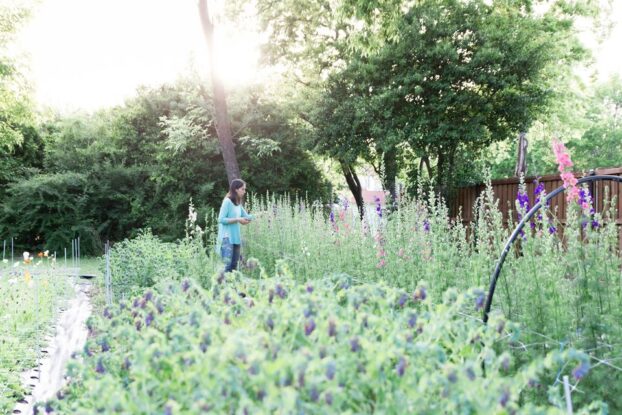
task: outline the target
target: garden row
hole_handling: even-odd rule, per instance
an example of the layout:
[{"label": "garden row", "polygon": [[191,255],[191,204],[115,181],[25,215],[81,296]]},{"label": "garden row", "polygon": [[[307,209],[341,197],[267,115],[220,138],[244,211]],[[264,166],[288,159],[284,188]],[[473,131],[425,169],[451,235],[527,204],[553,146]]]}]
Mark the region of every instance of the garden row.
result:
[{"label": "garden row", "polygon": [[[78,414],[97,413],[167,414],[196,413],[299,413],[316,414],[339,413],[565,413],[552,405],[535,405],[530,396],[546,393],[561,406],[561,385],[551,388],[539,378],[550,379],[557,370],[579,379],[586,374],[589,357],[574,351],[556,352],[522,365],[513,359],[508,346],[519,339],[516,327],[497,314],[488,327],[463,315],[479,307],[482,298],[476,290],[460,295],[453,289],[431,302],[424,284],[411,292],[376,283],[356,284],[345,274],[302,284],[295,282],[284,266],[277,277],[257,280],[240,276],[216,274],[207,291],[191,279],[162,281],[142,294],[105,308],[102,314],[89,320],[91,336],[80,359],[76,359],[69,368],[70,384],[42,408],[49,412]],[[601,410],[600,404],[594,403],[582,413]]]}]

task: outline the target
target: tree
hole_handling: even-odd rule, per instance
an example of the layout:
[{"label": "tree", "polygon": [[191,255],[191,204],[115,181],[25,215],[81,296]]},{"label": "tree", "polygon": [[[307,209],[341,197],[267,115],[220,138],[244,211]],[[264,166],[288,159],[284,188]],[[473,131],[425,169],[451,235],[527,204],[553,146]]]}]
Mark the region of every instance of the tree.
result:
[{"label": "tree", "polygon": [[233,142],[227,104],[226,94],[223,83],[216,70],[216,59],[214,47],[214,25],[209,12],[208,0],[199,0],[199,12],[202,26],[207,45],[213,92],[213,102],[216,119],[215,119],[217,135],[219,140],[229,184],[233,179],[240,178],[240,173]]},{"label": "tree", "polygon": [[581,56],[575,44],[568,41],[572,36],[570,17],[553,14],[541,16],[526,14],[522,9],[500,1],[488,6],[484,1],[425,0],[415,3],[397,23],[400,35],[397,39],[388,41],[373,54],[354,53],[345,69],[332,75],[327,87],[327,95],[334,94],[337,88],[346,89],[338,94],[351,102],[339,104],[349,108],[355,119],[338,124],[344,128],[341,134],[347,141],[337,143],[334,139],[335,134],[318,134],[325,144],[334,148],[361,148],[361,139],[368,149],[358,154],[365,158],[371,154],[382,161],[386,171],[392,176],[397,169],[389,164],[400,154],[400,146],[407,144],[417,157],[427,157],[436,161],[434,174],[438,188],[446,193],[455,181],[457,153],[476,154],[492,142],[505,140],[526,129],[546,106],[551,95],[547,81],[554,65],[568,65]]}]

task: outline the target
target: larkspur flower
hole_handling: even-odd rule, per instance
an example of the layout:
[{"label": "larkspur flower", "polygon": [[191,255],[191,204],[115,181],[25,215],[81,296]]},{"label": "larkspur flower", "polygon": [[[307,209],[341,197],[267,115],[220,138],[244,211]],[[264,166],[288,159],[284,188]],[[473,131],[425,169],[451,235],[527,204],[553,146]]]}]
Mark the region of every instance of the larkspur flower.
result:
[{"label": "larkspur flower", "polygon": [[317,401],[319,398],[319,393],[317,389],[317,387],[313,386],[310,391],[310,398],[312,402],[317,402]]},{"label": "larkspur flower", "polygon": [[282,284],[277,284],[275,288],[275,293],[282,299],[284,299],[286,297],[287,293],[285,289],[280,285]]},{"label": "larkspur flower", "polygon": [[329,320],[328,333],[329,337],[334,337],[336,334],[336,324],[333,319]]},{"label": "larkspur flower", "polygon": [[306,292],[310,294],[313,293],[314,289],[312,285],[311,284],[307,284],[306,288]]},{"label": "larkspur flower", "polygon": [[335,376],[336,370],[336,366],[334,361],[330,361],[327,365],[326,370],[326,376],[328,380],[333,380]]},{"label": "larkspur flower", "polygon": [[508,391],[506,390],[504,390],[499,400],[500,405],[503,407],[505,407],[509,401],[510,397],[510,395]]},{"label": "larkspur flower", "polygon": [[108,319],[111,319],[112,317],[112,313],[111,315],[110,311],[108,307],[105,307],[103,312],[103,316]]},{"label": "larkspur flower", "polygon": [[274,323],[271,317],[268,317],[267,322],[266,320],[266,325],[269,329],[271,332],[274,328]]},{"label": "larkspur flower", "polygon": [[350,340],[350,348],[352,352],[358,352],[361,348],[361,346],[358,338],[356,337],[355,337]]},{"label": "larkspur flower", "polygon": [[99,358],[96,366],[95,371],[100,374],[104,374],[106,372],[105,368],[103,364],[102,358]]},{"label": "larkspur flower", "polygon": [[152,323],[154,319],[154,316],[152,312],[149,312],[145,319],[145,326],[149,327]]},{"label": "larkspur flower", "polygon": [[414,328],[417,322],[417,315],[414,313],[412,313],[409,315],[408,324],[410,328]]},{"label": "larkspur flower", "polygon": [[470,381],[473,381],[476,377],[476,375],[473,369],[473,368],[470,367],[466,369],[466,373],[467,377]]},{"label": "larkspur flower", "polygon": [[426,299],[427,297],[427,291],[425,287],[420,287],[416,289],[413,295],[413,300],[416,301],[422,301]]},{"label": "larkspur flower", "polygon": [[185,279],[182,283],[182,288],[183,292],[186,292],[190,287],[190,281],[187,279]]},{"label": "larkspur flower", "polygon": [[382,210],[382,206],[380,198],[377,196],[374,197],[374,198],[376,206],[376,212],[379,218],[382,218],[383,214]]},{"label": "larkspur flower", "polygon": [[315,330],[316,326],[315,322],[311,317],[305,324],[304,328],[305,332],[305,335],[308,336]]},{"label": "larkspur flower", "polygon": [[408,300],[408,296],[406,293],[402,293],[400,297],[399,296],[398,304],[400,307],[404,307]]},{"label": "larkspur flower", "polygon": [[430,223],[428,219],[426,218],[423,223],[423,228],[426,233],[429,233],[430,231]]},{"label": "larkspur flower", "polygon": [[329,392],[328,391],[325,395],[325,400],[326,404],[330,406],[333,402],[333,395]]},{"label": "larkspur flower", "polygon": [[398,361],[397,365],[396,366],[396,372],[399,377],[401,377],[404,375],[407,364],[406,359],[402,356],[401,356]]},{"label": "larkspur flower", "polygon": [[588,361],[582,361],[578,366],[573,369],[572,374],[574,378],[578,381],[585,377],[588,373],[590,369],[590,365]]},{"label": "larkspur flower", "polygon": [[567,200],[570,202],[577,200],[579,196],[579,191],[577,187],[577,179],[570,169],[574,166],[573,165],[565,145],[559,140],[555,139],[552,144],[553,149],[558,165],[558,169],[561,175],[561,178],[567,191]]},{"label": "larkspur flower", "polygon": [[476,311],[480,311],[483,308],[485,300],[485,294],[482,290],[478,290],[475,292],[476,296],[475,301],[475,305]]},{"label": "larkspur flower", "polygon": [[128,357],[125,357],[124,361],[122,365],[122,369],[127,370],[128,370],[132,367],[131,362]]},{"label": "larkspur flower", "polygon": [[105,339],[103,339],[101,343],[101,348],[102,352],[108,352],[110,350],[110,346],[107,340]]}]

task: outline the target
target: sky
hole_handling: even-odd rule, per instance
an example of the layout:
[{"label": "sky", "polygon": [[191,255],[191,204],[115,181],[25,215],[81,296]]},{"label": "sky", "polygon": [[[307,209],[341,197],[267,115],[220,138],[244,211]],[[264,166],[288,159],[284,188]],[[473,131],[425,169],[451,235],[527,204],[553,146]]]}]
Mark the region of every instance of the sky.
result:
[{"label": "sky", "polygon": [[[82,110],[91,111],[104,107],[122,104],[125,99],[134,95],[137,87],[141,85],[153,86],[172,81],[192,69],[207,75],[207,52],[198,15],[197,0],[39,0],[31,18],[17,36],[16,49],[28,66],[27,75],[32,84],[37,102],[63,112]],[[244,28],[222,34],[217,42],[222,46],[219,54],[228,65],[219,69],[228,86],[254,81],[259,56],[257,36]],[[610,37],[602,43],[597,44],[589,32],[582,37],[592,49],[596,60],[596,70],[601,80],[614,73],[622,74],[622,0],[614,0],[614,9],[610,16],[615,25]],[[217,8],[222,0],[211,0],[210,4]]]},{"label": "sky", "polygon": [[[141,85],[153,86],[174,80],[192,69],[207,75],[207,50],[199,18],[197,0],[39,0],[30,19],[18,34],[15,48],[26,64],[28,77],[32,83],[37,101],[41,104],[65,112],[81,109],[91,111],[98,108],[120,104],[127,98],[135,94],[136,88]],[[227,85],[249,81],[253,77],[258,57],[257,41],[251,33],[227,33],[218,40],[223,47],[219,53],[230,64],[221,70]]]}]

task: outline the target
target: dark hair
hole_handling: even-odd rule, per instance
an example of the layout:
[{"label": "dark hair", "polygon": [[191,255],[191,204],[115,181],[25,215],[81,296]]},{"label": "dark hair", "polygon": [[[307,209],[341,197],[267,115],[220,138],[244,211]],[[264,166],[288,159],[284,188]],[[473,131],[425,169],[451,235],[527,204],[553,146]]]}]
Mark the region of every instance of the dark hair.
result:
[{"label": "dark hair", "polygon": [[227,193],[227,197],[232,200],[232,202],[236,205],[237,205],[241,204],[242,200],[238,197],[236,190],[242,187],[246,184],[243,180],[239,179],[235,179],[231,181],[229,188],[229,192]]}]

